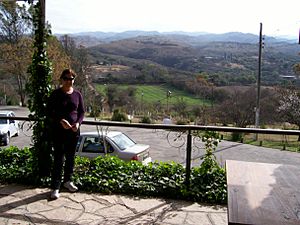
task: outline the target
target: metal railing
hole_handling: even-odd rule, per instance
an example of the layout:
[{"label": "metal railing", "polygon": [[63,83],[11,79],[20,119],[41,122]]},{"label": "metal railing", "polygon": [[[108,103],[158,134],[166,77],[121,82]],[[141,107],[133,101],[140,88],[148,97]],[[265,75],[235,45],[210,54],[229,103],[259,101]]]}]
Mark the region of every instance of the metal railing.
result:
[{"label": "metal railing", "polygon": [[[191,168],[192,144],[192,131],[207,131],[228,132],[242,133],[265,134],[288,135],[295,135],[300,136],[300,130],[294,130],[272,129],[248,128],[231,127],[219,126],[210,126],[188,125],[184,125],[162,124],[153,124],[131,123],[118,122],[106,121],[90,121],[84,120],[81,124],[98,126],[119,127],[141,128],[146,129],[159,129],[178,132],[178,131],[186,133],[187,137],[186,148],[186,184],[189,188],[190,180]],[[27,117],[13,117],[14,120],[25,121],[31,121],[31,119]],[[0,119],[12,119],[12,117],[0,117]]]},{"label": "metal railing", "polygon": [[186,184],[189,188],[190,180],[191,169],[192,147],[192,131],[207,131],[228,132],[242,133],[265,134],[289,135],[300,135],[300,130],[293,130],[271,129],[247,128],[230,127],[218,126],[210,126],[188,125],[176,125],[154,124],[128,123],[118,122],[102,121],[84,121],[83,124],[92,125],[118,127],[130,127],[148,129],[162,129],[172,131],[177,131],[186,132],[187,137],[186,148]]}]

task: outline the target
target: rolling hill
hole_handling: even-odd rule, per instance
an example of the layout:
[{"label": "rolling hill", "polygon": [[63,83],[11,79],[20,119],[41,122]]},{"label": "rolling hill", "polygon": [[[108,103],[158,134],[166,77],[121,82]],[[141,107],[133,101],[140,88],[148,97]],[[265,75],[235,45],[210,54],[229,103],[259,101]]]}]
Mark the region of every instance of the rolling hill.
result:
[{"label": "rolling hill", "polygon": [[[247,34],[235,32],[222,34],[194,33],[175,32],[167,33],[136,31],[128,31],[120,33],[111,33],[97,32],[74,34],[71,36],[79,43],[86,43],[88,51],[95,64],[118,64],[130,67],[127,72],[126,79],[140,80],[141,83],[148,81],[151,82],[168,82],[168,78],[172,80],[177,79],[185,79],[189,76],[194,76],[200,73],[207,73],[209,79],[213,80],[216,85],[250,85],[255,83],[258,69],[258,36],[253,34]],[[281,39],[273,37],[265,37],[262,59],[262,82],[266,85],[273,85],[283,82],[283,77],[292,77],[296,75],[293,70],[293,66],[300,61],[299,53],[300,51],[300,45],[297,44],[297,40]],[[101,77],[112,76],[117,83],[123,79],[113,72],[98,74]],[[156,72],[148,68],[155,64],[155,70],[165,71],[158,74],[161,79],[152,79],[151,76],[155,76]]]}]

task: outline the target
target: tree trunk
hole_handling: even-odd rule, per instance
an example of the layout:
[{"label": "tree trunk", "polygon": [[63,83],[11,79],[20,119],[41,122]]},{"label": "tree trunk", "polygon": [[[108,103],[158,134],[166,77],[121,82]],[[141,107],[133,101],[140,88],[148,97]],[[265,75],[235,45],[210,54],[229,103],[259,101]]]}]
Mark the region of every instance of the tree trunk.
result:
[{"label": "tree trunk", "polygon": [[25,106],[26,105],[25,102],[25,94],[23,88],[23,84],[21,75],[17,75],[18,85],[18,89],[20,90],[18,90],[20,98],[21,104],[21,106]]}]

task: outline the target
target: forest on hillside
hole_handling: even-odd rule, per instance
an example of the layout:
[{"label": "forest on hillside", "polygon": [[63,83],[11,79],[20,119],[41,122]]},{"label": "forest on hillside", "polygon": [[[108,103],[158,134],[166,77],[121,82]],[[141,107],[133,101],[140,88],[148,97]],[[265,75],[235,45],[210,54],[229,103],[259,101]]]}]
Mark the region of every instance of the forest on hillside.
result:
[{"label": "forest on hillside", "polygon": [[[104,43],[95,46],[87,47],[88,51],[95,64],[120,64],[131,67],[130,73],[135,77],[139,75],[140,71],[149,71],[149,65],[155,64],[156,69],[166,70],[173,79],[185,79],[187,74],[195,75],[205,73],[209,80],[213,80],[213,83],[218,86],[231,85],[250,85],[255,83],[258,71],[258,43],[232,42],[227,41],[190,43],[178,38],[162,36],[139,36],[137,37]],[[283,83],[286,77],[296,77],[296,73],[294,67],[299,61],[299,57],[300,48],[296,43],[280,42],[273,42],[269,43],[264,43],[264,47],[262,53],[262,75],[261,77],[263,85],[274,85]],[[140,79],[141,82],[161,82],[165,77],[159,76],[160,79],[156,80],[150,79],[152,74],[156,72],[151,71],[150,76],[145,72],[142,73],[150,80]],[[110,73],[110,76],[115,78],[118,82],[118,76],[113,77],[114,73]]]}]

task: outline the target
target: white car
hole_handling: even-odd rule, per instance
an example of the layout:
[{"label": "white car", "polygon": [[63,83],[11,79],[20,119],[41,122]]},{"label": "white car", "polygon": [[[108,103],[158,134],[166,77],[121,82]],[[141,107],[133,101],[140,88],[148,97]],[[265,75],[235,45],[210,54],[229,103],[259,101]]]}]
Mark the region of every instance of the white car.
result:
[{"label": "white car", "polygon": [[99,156],[103,156],[107,154],[117,156],[121,159],[127,161],[133,160],[137,160],[143,163],[143,164],[147,164],[152,161],[151,156],[150,158],[149,153],[150,145],[138,144],[122,132],[114,131],[110,131],[101,133],[96,132],[87,132],[81,133],[77,146],[76,155],[90,158],[94,158]]},{"label": "white car", "polygon": [[0,119],[0,143],[1,141],[4,145],[8,145],[10,141],[10,138],[14,136],[18,136],[19,134],[19,122],[15,120],[14,119],[15,115],[13,111],[0,111],[0,117],[12,117],[12,119]]}]

